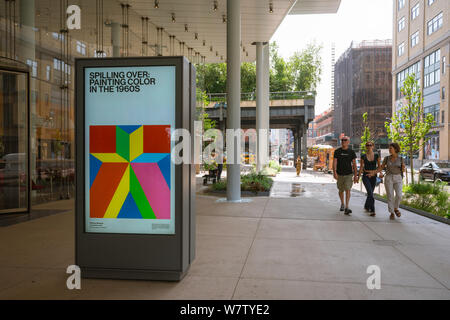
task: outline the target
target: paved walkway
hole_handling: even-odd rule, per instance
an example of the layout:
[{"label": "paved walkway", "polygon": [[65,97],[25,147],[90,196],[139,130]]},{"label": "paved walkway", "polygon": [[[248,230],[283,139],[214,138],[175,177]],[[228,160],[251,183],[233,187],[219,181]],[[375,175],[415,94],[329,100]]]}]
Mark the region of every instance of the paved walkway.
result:
[{"label": "paved walkway", "polygon": [[[250,299],[450,299],[450,226],[403,211],[403,217],[395,221],[389,221],[385,203],[377,202],[377,218],[370,217],[361,209],[365,197],[357,193],[352,200],[353,215],[349,218],[340,213],[335,184],[328,177],[310,172],[302,173],[302,177],[296,178],[294,172],[283,172],[277,179],[271,197],[253,198],[253,202],[242,204],[216,203],[217,198],[201,195],[197,196],[197,257],[187,277],[179,283],[82,279],[81,291],[67,291],[65,268],[74,262],[74,216],[72,211],[49,216],[0,229],[0,299]],[[366,285],[368,265],[378,265],[381,269],[381,290],[368,290]],[[299,182],[305,191],[300,197],[291,197],[292,182]]]}]

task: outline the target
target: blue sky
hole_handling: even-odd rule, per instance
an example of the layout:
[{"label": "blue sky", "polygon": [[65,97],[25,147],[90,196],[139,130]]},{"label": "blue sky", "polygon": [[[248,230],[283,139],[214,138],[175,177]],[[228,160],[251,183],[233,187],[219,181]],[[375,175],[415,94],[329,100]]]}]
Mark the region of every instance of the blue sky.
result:
[{"label": "blue sky", "polygon": [[370,40],[381,39],[379,40],[392,39],[393,0],[342,0],[337,14],[287,16],[273,37],[271,41],[276,41],[280,48],[280,52],[283,57],[287,58],[295,52],[303,49],[307,43],[314,41],[323,45],[322,55],[323,67],[322,80],[318,88],[318,95],[316,101],[316,115],[330,107],[331,97],[331,45],[334,41],[336,48],[336,60],[350,45],[352,41]]}]

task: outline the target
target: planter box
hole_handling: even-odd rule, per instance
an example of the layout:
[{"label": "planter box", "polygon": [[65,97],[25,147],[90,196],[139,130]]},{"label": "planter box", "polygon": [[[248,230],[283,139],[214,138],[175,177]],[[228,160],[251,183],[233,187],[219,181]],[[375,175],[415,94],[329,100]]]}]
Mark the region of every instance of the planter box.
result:
[{"label": "planter box", "polygon": [[[260,192],[255,193],[250,191],[241,191],[241,196],[250,197],[266,197],[270,196],[270,191]],[[209,194],[213,194],[222,195],[226,195],[226,190],[220,191],[215,191],[209,190],[204,193]]]},{"label": "planter box", "polygon": [[[425,211],[411,207],[406,205],[400,204],[400,208],[407,210],[422,216],[450,225],[450,219],[447,219]],[[376,194],[374,194],[374,198],[377,200],[387,203],[387,200],[382,197]]]}]

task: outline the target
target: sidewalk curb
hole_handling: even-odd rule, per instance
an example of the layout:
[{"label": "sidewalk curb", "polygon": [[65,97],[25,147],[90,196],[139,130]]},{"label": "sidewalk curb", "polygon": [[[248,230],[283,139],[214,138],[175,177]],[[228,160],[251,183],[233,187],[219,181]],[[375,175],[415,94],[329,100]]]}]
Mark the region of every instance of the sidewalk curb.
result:
[{"label": "sidewalk curb", "polygon": [[[254,193],[256,192],[248,191],[241,191],[241,196],[248,197],[266,197],[270,196],[270,191],[260,192]],[[208,195],[225,195],[227,194],[226,190],[224,191],[211,191],[203,192],[203,194]]]},{"label": "sidewalk curb", "polygon": [[[400,203],[400,208],[407,210],[411,212],[440,222],[446,224],[450,225],[450,219],[447,219],[433,214],[422,210],[411,207],[401,204]],[[382,202],[387,203],[387,200],[381,197],[376,194],[374,194],[374,199]],[[352,188],[352,192],[356,192],[362,194],[366,196],[368,194],[366,193]]]},{"label": "sidewalk curb", "polygon": [[[408,206],[401,204],[400,203],[400,208],[407,210],[414,213],[440,222],[446,224],[450,225],[450,219],[447,219],[433,214],[425,211]],[[374,198],[377,200],[382,202],[387,203],[387,200],[375,194],[374,193]],[[365,195],[367,194],[365,193],[360,191],[356,191]]]}]

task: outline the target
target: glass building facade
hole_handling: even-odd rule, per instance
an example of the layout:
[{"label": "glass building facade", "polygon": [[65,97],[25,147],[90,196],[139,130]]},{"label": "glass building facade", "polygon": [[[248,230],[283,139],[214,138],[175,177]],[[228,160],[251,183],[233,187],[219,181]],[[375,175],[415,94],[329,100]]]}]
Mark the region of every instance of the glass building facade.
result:
[{"label": "glass building facade", "polygon": [[[76,1],[58,0],[0,0],[0,213],[28,211],[35,205],[56,200],[73,198],[75,185],[74,146],[75,113],[74,108],[74,58],[95,57],[145,56],[168,55],[184,55],[197,64],[205,58],[154,24],[147,18],[141,16],[128,5],[112,0]],[[82,29],[68,29],[71,23],[75,24],[79,16]],[[76,11],[69,9],[70,5],[77,5],[81,10],[78,16]]]}]

